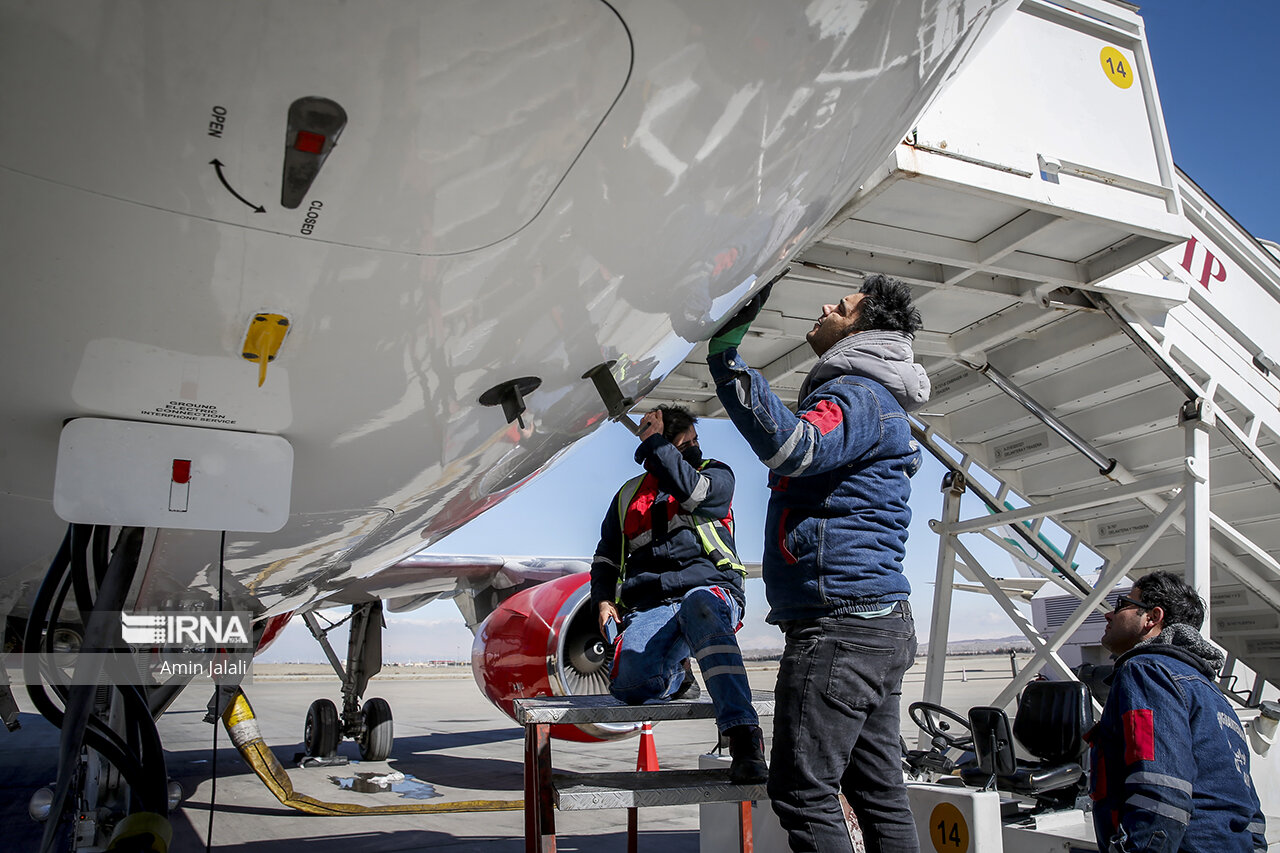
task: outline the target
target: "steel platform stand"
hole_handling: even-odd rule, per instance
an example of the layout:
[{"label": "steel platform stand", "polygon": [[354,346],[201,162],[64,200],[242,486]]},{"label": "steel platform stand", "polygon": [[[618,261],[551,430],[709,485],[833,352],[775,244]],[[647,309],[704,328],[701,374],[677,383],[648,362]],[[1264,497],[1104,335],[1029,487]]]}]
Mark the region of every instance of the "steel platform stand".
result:
[{"label": "steel platform stand", "polygon": [[[753,801],[767,799],[765,784],[737,785],[730,782],[726,770],[686,770],[591,773],[553,773],[551,758],[551,727],[555,725],[707,719],[714,720],[714,708],[709,698],[682,700],[633,706],[623,704],[608,695],[516,699],[515,704],[516,720],[525,727],[525,832],[527,853],[554,853],[556,849],[554,810],[628,809],[628,852],[636,853],[638,847],[637,808],[725,802],[738,802],[740,851],[752,852],[751,812]],[[774,715],[773,692],[753,691],[751,703],[760,717]]]}]

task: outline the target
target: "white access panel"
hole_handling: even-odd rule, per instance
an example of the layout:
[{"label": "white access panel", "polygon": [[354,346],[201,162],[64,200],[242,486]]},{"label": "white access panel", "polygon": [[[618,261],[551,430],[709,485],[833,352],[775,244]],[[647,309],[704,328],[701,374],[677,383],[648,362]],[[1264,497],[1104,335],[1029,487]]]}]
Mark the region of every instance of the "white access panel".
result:
[{"label": "white access panel", "polygon": [[914,142],[918,146],[1032,178],[1030,195],[1053,205],[1108,218],[1117,217],[1148,225],[1177,210],[1167,140],[1139,17],[1114,4],[1091,2],[1044,3],[1039,0],[1024,0],[1013,17],[918,122]]},{"label": "white access panel", "polygon": [[151,527],[176,529],[275,532],[289,520],[294,450],[283,437],[214,429],[83,417],[69,422],[61,433],[54,490],[54,509],[59,517],[71,523]]}]

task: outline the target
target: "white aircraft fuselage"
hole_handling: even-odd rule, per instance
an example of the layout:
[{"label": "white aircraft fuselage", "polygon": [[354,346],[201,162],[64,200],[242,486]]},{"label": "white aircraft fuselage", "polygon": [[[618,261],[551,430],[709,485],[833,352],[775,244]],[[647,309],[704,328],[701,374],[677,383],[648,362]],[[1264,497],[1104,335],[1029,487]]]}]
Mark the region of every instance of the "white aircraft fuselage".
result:
[{"label": "white aircraft fuselage", "polygon": [[[0,189],[5,276],[0,395],[0,613],[22,613],[67,525],[55,510],[55,477],[107,507],[71,520],[149,526],[137,608],[213,595],[222,553],[228,595],[263,615],[296,610],[418,551],[500,501],[605,419],[605,406],[584,372],[606,361],[627,397],[641,398],[834,216],[978,43],[1000,0],[813,1],[807,4],[536,2],[4,2],[0,7]],[[94,432],[85,453],[111,462],[103,483],[58,456],[64,422],[87,418],[244,436],[248,446],[283,438],[292,452],[234,476],[207,459],[184,466],[162,439],[120,446]],[[213,482],[224,501],[282,521],[279,529],[237,530],[215,500],[198,519],[172,507],[175,493],[194,507]],[[519,421],[478,401],[500,382],[535,377]]]}]

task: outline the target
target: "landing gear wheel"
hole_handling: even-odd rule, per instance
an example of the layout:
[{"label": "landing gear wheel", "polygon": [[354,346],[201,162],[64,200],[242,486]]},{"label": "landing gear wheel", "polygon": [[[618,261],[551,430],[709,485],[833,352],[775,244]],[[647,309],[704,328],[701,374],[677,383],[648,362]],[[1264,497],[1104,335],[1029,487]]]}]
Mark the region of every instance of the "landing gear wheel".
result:
[{"label": "landing gear wheel", "polygon": [[328,757],[336,753],[341,737],[338,714],[335,704],[329,699],[318,699],[311,704],[306,715],[304,734],[304,744],[307,756]]},{"label": "landing gear wheel", "polygon": [[358,740],[361,757],[367,761],[382,761],[387,759],[391,753],[393,742],[393,725],[391,709],[388,702],[381,698],[372,698],[365,702],[362,711],[364,726],[364,733]]},{"label": "landing gear wheel", "polygon": [[[963,750],[973,750],[974,744],[968,721],[949,709],[937,704],[922,701],[912,703],[909,707],[909,713],[913,722],[933,738],[935,743],[940,740],[949,748],[955,748]],[[952,732],[953,724],[959,726],[961,734]]]}]

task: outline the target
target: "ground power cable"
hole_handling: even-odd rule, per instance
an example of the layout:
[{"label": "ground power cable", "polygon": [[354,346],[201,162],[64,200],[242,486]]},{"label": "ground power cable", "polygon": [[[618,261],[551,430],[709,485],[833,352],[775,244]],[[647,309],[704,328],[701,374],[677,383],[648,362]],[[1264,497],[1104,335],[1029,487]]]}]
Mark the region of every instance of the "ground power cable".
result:
[{"label": "ground power cable", "polygon": [[[212,849],[212,838],[214,819],[216,807],[218,737],[219,726],[214,720],[213,731],[211,766],[211,785],[208,821],[206,835],[206,853],[210,853]],[[225,566],[226,531],[222,531],[220,537],[219,553],[218,590],[218,607],[220,613],[223,608],[223,586]],[[214,691],[219,691],[216,685]]]},{"label": "ground power cable", "polygon": [[[265,743],[252,708],[243,690],[238,685],[219,714],[232,742],[242,757],[269,790],[282,804],[308,814],[340,816],[469,813],[524,810],[524,800],[476,800],[431,804],[420,803],[372,806],[324,801],[296,791],[287,772]],[[215,721],[211,767],[211,786],[206,844],[206,853],[212,851],[212,833],[216,803],[218,733]],[[225,548],[226,534],[224,530],[220,545],[218,590],[219,610],[223,608],[223,585],[225,569]],[[212,704],[215,709],[222,705],[221,686]]]},{"label": "ground power cable", "polygon": [[296,791],[287,772],[265,742],[252,708],[242,689],[237,691],[221,716],[231,739],[241,756],[282,804],[308,814],[339,816],[431,814],[506,811],[518,811],[524,808],[524,800],[477,800],[428,804],[421,803],[372,806],[324,801]]}]

